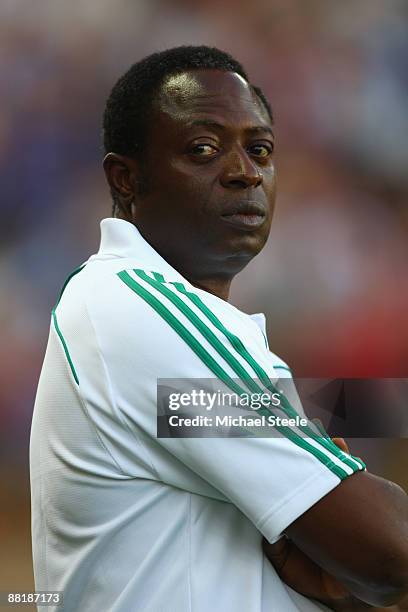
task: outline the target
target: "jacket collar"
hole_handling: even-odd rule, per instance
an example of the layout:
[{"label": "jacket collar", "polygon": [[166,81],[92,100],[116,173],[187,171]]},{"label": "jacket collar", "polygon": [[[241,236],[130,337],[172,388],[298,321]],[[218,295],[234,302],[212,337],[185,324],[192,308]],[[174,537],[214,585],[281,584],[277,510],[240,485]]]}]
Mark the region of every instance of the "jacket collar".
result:
[{"label": "jacket collar", "polygon": [[159,272],[166,276],[169,280],[175,280],[186,281],[182,275],[176,270],[145,240],[136,226],[129,222],[121,219],[113,218],[106,218],[101,221],[101,238],[99,252],[89,260],[119,258],[132,259],[145,269]]}]

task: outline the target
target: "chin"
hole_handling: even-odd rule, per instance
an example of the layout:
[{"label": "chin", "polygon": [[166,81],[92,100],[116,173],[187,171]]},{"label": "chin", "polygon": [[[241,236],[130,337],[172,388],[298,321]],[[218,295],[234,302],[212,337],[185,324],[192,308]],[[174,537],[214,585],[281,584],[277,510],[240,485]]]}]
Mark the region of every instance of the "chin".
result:
[{"label": "chin", "polygon": [[235,236],[233,240],[228,241],[228,249],[232,255],[252,258],[256,256],[263,248],[266,242],[266,238],[257,234],[251,234],[249,233],[238,236]]},{"label": "chin", "polygon": [[232,273],[236,274],[239,272],[261,251],[264,246],[266,241],[263,237],[252,235],[245,235],[243,236],[237,237],[233,240],[225,241],[223,245],[222,253],[224,261],[228,261],[228,266]]}]

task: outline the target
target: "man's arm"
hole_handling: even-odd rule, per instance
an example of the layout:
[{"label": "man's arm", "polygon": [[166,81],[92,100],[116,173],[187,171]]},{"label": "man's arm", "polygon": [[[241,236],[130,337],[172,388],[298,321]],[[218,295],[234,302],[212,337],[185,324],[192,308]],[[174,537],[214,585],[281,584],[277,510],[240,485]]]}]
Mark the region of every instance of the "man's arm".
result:
[{"label": "man's arm", "polygon": [[[364,599],[366,589],[361,590],[361,585],[357,584],[357,588],[349,584],[347,578],[340,582],[334,575],[323,569],[294,544],[290,539],[283,538],[272,545],[264,539],[264,552],[273,564],[282,580],[304,595],[317,599],[339,611],[366,609],[370,607],[355,597],[356,594]],[[348,445],[343,438],[333,438],[333,442],[343,451],[349,453]],[[408,594],[403,601],[399,600],[400,605],[408,607]],[[405,505],[408,497],[404,493],[401,497],[405,496]],[[315,420],[321,428],[322,424]],[[403,531],[400,535],[403,539]],[[404,526],[406,530],[406,519]]]},{"label": "man's arm", "polygon": [[[408,572],[407,496],[397,485],[373,475],[361,473],[345,481],[292,524],[285,532],[292,539],[271,545],[265,542],[264,550],[282,579],[295,589],[307,596],[319,599],[328,605],[335,605],[335,610],[352,609],[348,606],[357,598],[372,605],[390,605],[398,602],[407,594]],[[348,482],[353,482],[352,486],[343,486]]]},{"label": "man's arm", "polygon": [[365,612],[366,610],[390,612],[401,612],[408,609],[408,596],[399,601],[397,605],[389,607],[375,607],[363,602],[351,594],[349,590],[333,576],[326,572],[308,557],[289,539],[281,538],[277,543],[269,544],[264,538],[263,543],[264,551],[282,580],[296,591],[311,599],[318,600],[336,612]]},{"label": "man's arm", "polygon": [[396,484],[366,472],[361,472],[348,478],[290,525],[286,531],[287,535],[301,550],[324,570],[336,577],[356,597],[373,605],[390,605],[398,602],[408,590],[408,498],[404,491]]}]

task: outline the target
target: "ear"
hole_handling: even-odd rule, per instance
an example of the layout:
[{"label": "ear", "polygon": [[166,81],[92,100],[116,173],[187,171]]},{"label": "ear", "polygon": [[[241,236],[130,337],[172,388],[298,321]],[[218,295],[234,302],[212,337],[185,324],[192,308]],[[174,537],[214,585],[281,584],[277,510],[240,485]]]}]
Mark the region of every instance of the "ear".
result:
[{"label": "ear", "polygon": [[111,152],[104,157],[103,163],[104,171],[112,193],[117,197],[121,205],[125,211],[130,210],[131,204],[134,202],[138,184],[139,166],[137,160]]}]

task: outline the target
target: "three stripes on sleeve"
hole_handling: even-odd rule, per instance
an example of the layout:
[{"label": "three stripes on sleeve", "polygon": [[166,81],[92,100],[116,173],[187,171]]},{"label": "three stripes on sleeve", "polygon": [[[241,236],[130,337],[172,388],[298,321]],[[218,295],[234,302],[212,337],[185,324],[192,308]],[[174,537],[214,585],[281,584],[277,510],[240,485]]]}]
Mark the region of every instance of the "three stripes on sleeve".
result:
[{"label": "three stripes on sleeve", "polygon": [[[166,282],[162,274],[156,272],[148,273],[143,269],[122,270],[117,273],[120,280],[156,312],[178,335],[190,348],[216,377],[238,395],[250,392],[263,393],[267,390],[273,393],[278,391],[261,364],[254,358],[238,336],[231,332],[215,313],[203,301],[198,294],[188,290],[182,282]],[[319,431],[313,423],[309,422],[306,426],[290,427],[275,425],[277,430],[296,445],[312,455],[342,480],[357,471],[365,469],[365,464],[359,459],[341,451],[328,436]],[[281,403],[279,407],[288,418],[299,416],[285,396],[281,395]],[[273,413],[266,407],[257,410],[258,414],[267,416]],[[227,364],[234,377],[229,374],[223,364]]]}]

